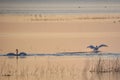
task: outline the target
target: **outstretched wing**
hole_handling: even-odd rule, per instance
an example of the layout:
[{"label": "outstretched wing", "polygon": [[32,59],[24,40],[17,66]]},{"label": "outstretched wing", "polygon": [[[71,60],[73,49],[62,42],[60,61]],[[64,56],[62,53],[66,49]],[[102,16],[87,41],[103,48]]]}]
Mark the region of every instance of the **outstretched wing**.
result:
[{"label": "outstretched wing", "polygon": [[86,48],[89,48],[94,49],[96,48],[92,45],[91,45]]},{"label": "outstretched wing", "polygon": [[102,44],[98,46],[99,48],[102,47],[109,47],[107,45],[103,44]]}]

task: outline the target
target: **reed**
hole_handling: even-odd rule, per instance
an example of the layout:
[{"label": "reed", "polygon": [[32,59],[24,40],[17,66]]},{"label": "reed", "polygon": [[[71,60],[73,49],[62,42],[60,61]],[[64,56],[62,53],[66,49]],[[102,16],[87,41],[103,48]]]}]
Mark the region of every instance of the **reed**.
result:
[{"label": "reed", "polygon": [[108,72],[120,72],[120,61],[119,57],[109,58],[105,59],[107,58],[101,57],[97,57],[99,58],[94,60],[97,62],[94,62],[93,66],[94,67],[90,69],[90,72],[105,73]]},{"label": "reed", "polygon": [[[79,79],[81,77],[80,70],[81,69],[79,65],[78,63],[78,65],[70,64],[61,64],[61,61],[60,63],[54,62],[56,63],[48,62],[50,61],[49,59],[47,63],[47,60],[46,63],[32,63],[34,64],[30,66],[30,63],[22,65],[24,64],[20,63],[23,61],[19,59],[20,61],[19,63],[19,60],[17,65],[16,63],[15,59],[16,60],[15,58],[13,61],[12,59],[12,61],[8,60],[6,60],[2,61],[0,68],[0,76],[4,77],[7,76],[12,77],[16,76],[25,77],[35,76],[37,78],[38,76],[39,80],[56,80],[58,78],[60,80],[64,80],[62,79],[66,80],[64,79],[69,78],[73,80]],[[15,61],[14,62],[12,63],[9,62]],[[45,79],[46,78],[48,79]]]}]

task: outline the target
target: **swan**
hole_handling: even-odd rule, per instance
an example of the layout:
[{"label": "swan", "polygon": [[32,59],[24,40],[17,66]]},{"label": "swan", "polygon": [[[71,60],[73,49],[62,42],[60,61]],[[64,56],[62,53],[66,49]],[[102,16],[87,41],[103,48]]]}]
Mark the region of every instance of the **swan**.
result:
[{"label": "swan", "polygon": [[99,48],[104,47],[108,47],[108,46],[104,44],[100,44],[102,45],[96,46],[91,45],[86,48],[94,49],[93,50],[93,52],[98,53],[99,51],[100,53]]},{"label": "swan", "polygon": [[18,49],[16,49],[16,54],[14,53],[8,53],[7,56],[26,56],[28,54],[24,52],[22,52],[18,53]]}]

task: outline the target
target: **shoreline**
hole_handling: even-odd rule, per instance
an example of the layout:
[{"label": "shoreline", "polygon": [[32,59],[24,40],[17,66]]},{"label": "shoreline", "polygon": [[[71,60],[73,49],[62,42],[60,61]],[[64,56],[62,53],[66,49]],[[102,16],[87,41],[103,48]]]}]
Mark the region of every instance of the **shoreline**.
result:
[{"label": "shoreline", "polygon": [[57,14],[59,15],[55,14],[56,15],[52,14],[47,15],[45,14],[30,14],[26,15],[22,14],[18,15],[20,14],[0,14],[0,18],[1,18],[0,22],[49,22],[47,21],[51,22],[55,22],[53,21],[58,22],[63,21],[61,22],[68,21],[87,21],[87,20],[91,21],[89,20],[93,21],[100,20],[98,21],[107,20],[113,20],[114,23],[116,22],[114,20],[117,20],[117,22],[120,22],[120,14],[69,14],[67,15],[63,14],[65,15],[61,15]]}]

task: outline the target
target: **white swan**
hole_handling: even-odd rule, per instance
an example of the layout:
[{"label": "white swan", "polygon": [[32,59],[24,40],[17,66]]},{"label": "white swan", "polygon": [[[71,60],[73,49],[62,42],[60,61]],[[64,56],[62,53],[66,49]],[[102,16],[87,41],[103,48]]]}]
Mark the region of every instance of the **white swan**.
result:
[{"label": "white swan", "polygon": [[93,53],[94,51],[95,53],[100,52],[99,49],[99,48],[104,47],[108,47],[108,46],[104,44],[100,44],[102,45],[96,46],[91,45],[86,48],[88,48],[93,49]]}]

